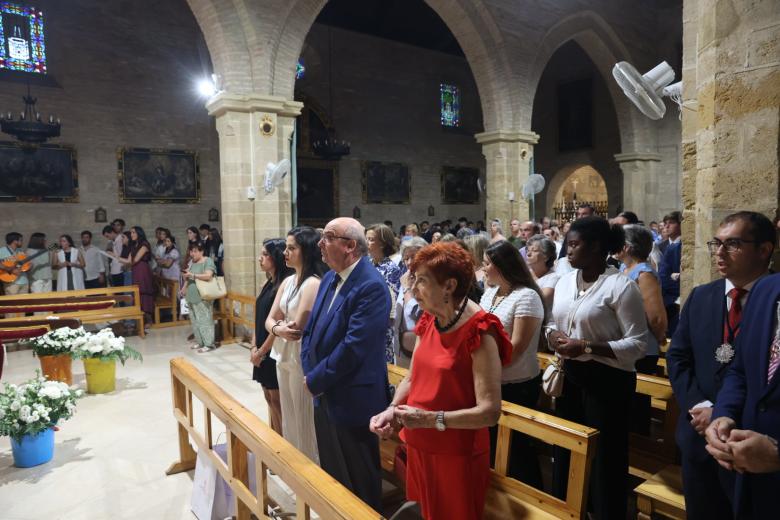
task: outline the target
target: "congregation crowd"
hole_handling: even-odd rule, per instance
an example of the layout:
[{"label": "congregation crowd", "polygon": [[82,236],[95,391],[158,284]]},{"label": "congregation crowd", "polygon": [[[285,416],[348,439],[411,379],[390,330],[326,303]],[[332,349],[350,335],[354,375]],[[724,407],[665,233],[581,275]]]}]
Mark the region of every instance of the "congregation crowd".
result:
[{"label": "congregation crowd", "polygon": [[181,297],[185,299],[193,329],[190,347],[206,353],[216,348],[212,304],[201,299],[194,281],[200,279],[207,280],[223,274],[224,246],[219,230],[206,224],[186,228],[186,243],[179,247],[171,230],[163,227],[156,228],[154,240],[150,241],[142,227],[134,225],[125,231],[126,224],[123,219],[115,219],[111,224],[103,227],[102,234],[106,241],[106,248],[102,249],[93,244],[93,233],[87,229],[81,232],[78,247],[69,233],[61,235],[56,244],[48,245],[46,234],[38,232],[32,234],[25,249],[22,233],[14,232],[6,234],[4,247],[0,247],[0,270],[11,278],[2,284],[4,295],[39,293],[137,285],[140,293],[140,306],[145,316],[144,323],[147,328],[151,323],[157,287],[154,280],[156,276],[179,283]]},{"label": "congregation crowd", "polygon": [[[256,300],[255,329],[250,343],[253,378],[261,384],[269,406],[271,427],[372,507],[381,511],[380,439],[399,434],[405,445],[407,499],[418,502],[426,519],[474,519],[482,517],[502,400],[537,409],[543,391],[554,397],[556,415],[600,430],[589,485],[589,509],[597,519],[624,519],[627,512],[629,432],[647,433],[650,428],[650,400],[636,394],[637,372],[655,374],[662,346],[670,340],[666,357],[670,380],[682,412],[677,432],[688,518],[763,518],[774,509],[772,491],[780,488],[780,390],[775,373],[780,361],[780,278],[769,271],[777,239],[775,224],[759,213],[744,211],[727,216],[706,245],[721,279],[693,289],[680,312],[681,214],[676,211],[646,226],[629,210],[609,220],[596,215],[593,206],[582,204],[571,222],[511,220],[508,234],[495,219],[487,227],[467,221],[407,224],[396,234],[390,222],[364,227],[352,218],[337,218],[321,229],[302,226],[263,242],[258,263],[268,278]],[[214,346],[211,302],[199,302],[193,281],[221,274],[224,253],[218,231],[206,225],[188,229],[188,255],[179,255],[169,230],[158,228],[154,247],[137,225],[124,234],[122,220],[102,230],[110,245],[108,270],[92,250],[90,233],[82,233],[82,249],[64,235],[49,267],[56,270],[58,291],[102,284],[140,286],[142,300],[154,295],[148,291],[153,271],[180,280],[190,308],[196,340],[207,351]],[[521,433],[513,433],[508,474],[540,490],[545,487],[537,445]],[[553,448],[551,493],[565,499],[569,466],[568,451]],[[540,351],[555,352],[563,380],[562,388],[547,384],[536,354]],[[45,270],[11,286],[11,291],[40,290],[53,275]],[[408,376],[395,388],[388,383],[387,362],[410,368]],[[21,235],[9,233],[0,259],[23,247]],[[45,249],[44,236],[33,235],[27,253]]]}]

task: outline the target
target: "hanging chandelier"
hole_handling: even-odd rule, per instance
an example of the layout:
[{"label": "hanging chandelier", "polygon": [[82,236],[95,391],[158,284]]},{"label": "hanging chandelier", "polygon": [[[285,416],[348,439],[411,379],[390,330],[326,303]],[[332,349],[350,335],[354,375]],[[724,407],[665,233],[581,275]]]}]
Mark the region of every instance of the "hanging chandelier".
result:
[{"label": "hanging chandelier", "polygon": [[37,112],[35,106],[38,99],[31,96],[29,83],[27,95],[22,97],[25,103],[25,110],[21,112],[18,121],[14,119],[10,111],[4,115],[0,112],[0,129],[3,132],[13,136],[20,141],[23,147],[36,147],[51,138],[60,136],[61,124],[59,118],[50,115],[47,122],[42,120],[39,112]]},{"label": "hanging chandelier", "polygon": [[340,141],[336,139],[335,129],[328,129],[328,137],[325,139],[316,141],[312,144],[312,148],[315,154],[325,159],[332,160],[339,160],[344,156],[350,154],[350,143],[345,141]]}]

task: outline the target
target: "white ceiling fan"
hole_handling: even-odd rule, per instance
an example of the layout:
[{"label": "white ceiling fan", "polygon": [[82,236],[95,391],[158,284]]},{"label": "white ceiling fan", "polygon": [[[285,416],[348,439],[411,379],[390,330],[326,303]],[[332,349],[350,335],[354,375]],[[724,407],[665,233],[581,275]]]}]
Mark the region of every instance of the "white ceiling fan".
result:
[{"label": "white ceiling fan", "polygon": [[682,100],[682,81],[671,84],[675,77],[674,71],[668,63],[664,61],[643,75],[639,73],[635,67],[628,62],[622,61],[614,66],[612,72],[615,79],[625,94],[643,114],[654,120],[659,120],[665,115],[666,107],[661,97],[666,96],[673,100],[681,109],[683,105]]}]

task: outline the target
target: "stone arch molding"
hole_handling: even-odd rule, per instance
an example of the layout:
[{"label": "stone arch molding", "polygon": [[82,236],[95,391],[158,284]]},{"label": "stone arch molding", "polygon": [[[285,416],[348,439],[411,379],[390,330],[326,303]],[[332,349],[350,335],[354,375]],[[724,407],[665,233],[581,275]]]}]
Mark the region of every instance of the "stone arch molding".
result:
[{"label": "stone arch molding", "polygon": [[[295,67],[307,34],[327,0],[187,0],[204,35],[216,73],[221,77],[223,90],[230,94],[241,95],[257,94],[275,96],[289,100],[293,99]],[[511,75],[511,63],[507,55],[501,33],[483,0],[424,0],[439,15],[453,34],[463,50],[476,82],[482,107],[485,131],[514,128],[516,120],[511,91],[506,84]]]},{"label": "stone arch molding", "polygon": [[[619,61],[632,61],[630,53],[619,37],[604,19],[593,11],[582,11],[571,15],[561,20],[547,31],[540,44],[529,73],[527,94],[531,97],[527,101],[527,106],[533,106],[533,101],[542,73],[556,50],[569,41],[575,41],[588,55],[607,84],[614,106],[617,117],[622,150],[647,151],[656,149],[655,136],[651,129],[648,121],[631,103],[625,96],[612,77],[611,68]],[[523,123],[530,125],[531,112],[525,114],[528,121]]]}]

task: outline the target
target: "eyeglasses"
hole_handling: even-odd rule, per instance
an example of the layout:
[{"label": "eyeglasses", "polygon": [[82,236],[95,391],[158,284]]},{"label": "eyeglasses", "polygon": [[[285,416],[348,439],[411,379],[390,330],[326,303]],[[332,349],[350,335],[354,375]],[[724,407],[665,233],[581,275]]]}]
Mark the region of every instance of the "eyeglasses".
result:
[{"label": "eyeglasses", "polygon": [[737,238],[729,238],[723,241],[715,238],[707,243],[710,254],[715,255],[721,247],[724,247],[727,253],[735,253],[740,251],[743,243],[752,243],[757,244],[761,241],[753,240],[745,240]]},{"label": "eyeglasses", "polygon": [[336,235],[332,233],[324,233],[321,238],[327,242],[332,242],[337,239],[346,240],[352,240],[354,239],[349,237]]}]

